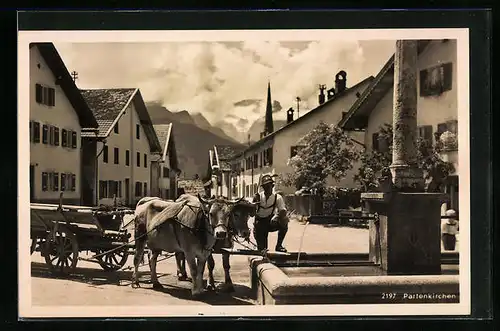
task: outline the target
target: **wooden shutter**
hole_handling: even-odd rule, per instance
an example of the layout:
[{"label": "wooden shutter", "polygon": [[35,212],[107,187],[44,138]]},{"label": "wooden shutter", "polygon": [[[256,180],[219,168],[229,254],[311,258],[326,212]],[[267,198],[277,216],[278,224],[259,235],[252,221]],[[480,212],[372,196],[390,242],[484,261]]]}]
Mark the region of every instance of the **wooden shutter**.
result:
[{"label": "wooden shutter", "polygon": [[99,197],[101,200],[104,196],[104,181],[99,181]]},{"label": "wooden shutter", "polygon": [[447,130],[455,134],[456,136],[458,133],[458,121],[456,120],[449,120],[451,121],[447,121],[446,124]]},{"label": "wooden shutter", "polygon": [[120,197],[121,199],[122,195],[122,181],[118,181],[118,197]]},{"label": "wooden shutter", "polygon": [[119,164],[119,149],[115,147],[114,150],[114,164]]},{"label": "wooden shutter", "polygon": [[128,150],[126,150],[125,161],[126,166],[129,166],[130,164],[130,151]]},{"label": "wooden shutter", "polygon": [[43,99],[43,89],[41,85],[40,84],[36,84],[35,87],[35,98],[37,103],[42,103]]},{"label": "wooden shutter", "polygon": [[39,143],[40,141],[40,123],[36,122],[34,122],[33,125],[33,142],[35,143]]},{"label": "wooden shutter", "polygon": [[372,136],[372,150],[375,151],[379,151],[380,148],[379,143],[379,133],[373,133]]},{"label": "wooden shutter", "polygon": [[269,165],[272,166],[273,162],[273,149],[272,147],[268,149],[269,157]]},{"label": "wooden shutter", "polygon": [[137,152],[136,155],[136,163],[137,167],[140,167],[140,152]]},{"label": "wooden shutter", "polygon": [[146,196],[147,196],[147,182],[144,182],[144,188],[143,195]]},{"label": "wooden shutter", "polygon": [[450,63],[446,63],[442,65],[443,75],[443,91],[448,91],[452,89],[453,69],[453,65],[450,61]]},{"label": "wooden shutter", "polygon": [[75,131],[71,131],[71,141],[72,139],[71,146],[74,149],[78,148],[77,147],[77,133]]},{"label": "wooden shutter", "polygon": [[103,161],[104,163],[108,163],[108,147],[106,144],[103,149]]},{"label": "wooden shutter", "polygon": [[60,185],[61,187],[61,191],[65,191],[66,189],[66,175],[65,173],[61,173],[61,181]]},{"label": "wooden shutter", "polygon": [[420,78],[419,76],[420,81],[419,88],[420,92],[420,96],[427,96],[429,95],[428,91],[426,87],[426,83],[428,74],[428,71],[425,69],[420,71]]},{"label": "wooden shutter", "polygon": [[48,189],[48,174],[46,172],[42,172],[42,191],[47,191]]},{"label": "wooden shutter", "polygon": [[144,154],[144,167],[147,168],[147,154]]},{"label": "wooden shutter", "polygon": [[59,173],[55,172],[54,171],[53,178],[54,182],[53,183],[54,187],[54,191],[58,191],[59,189]]},{"label": "wooden shutter", "polygon": [[57,127],[55,127],[54,130],[54,144],[55,146],[59,146],[60,136],[59,128]]},{"label": "wooden shutter", "polygon": [[423,127],[423,134],[422,138],[428,141],[432,142],[433,132],[433,130],[432,125],[426,125],[424,126]]},{"label": "wooden shutter", "polygon": [[33,128],[33,124],[31,120],[29,123],[29,141],[32,142],[33,140],[33,132],[32,134]]},{"label": "wooden shutter", "polygon": [[47,104],[49,106],[54,106],[55,104],[55,89],[51,88],[47,88],[48,92]]},{"label": "wooden shutter", "polygon": [[62,147],[67,147],[67,141],[68,133],[66,129],[62,129],[62,144],[61,142]]},{"label": "wooden shutter", "polygon": [[48,143],[49,145],[53,145],[55,144],[54,141],[55,140],[54,133],[54,127],[52,126],[48,126],[48,131],[49,135],[48,133],[49,138],[48,139]]},{"label": "wooden shutter", "polygon": [[45,124],[43,124],[42,129],[42,142],[43,144],[47,144],[48,142],[48,126]]},{"label": "wooden shutter", "polygon": [[136,138],[139,139],[140,139],[140,125],[138,124],[136,124]]},{"label": "wooden shutter", "polygon": [[447,131],[447,124],[445,123],[439,123],[437,127],[437,132],[440,134],[445,133],[443,132]]},{"label": "wooden shutter", "polygon": [[76,189],[76,176],[75,174],[71,174],[71,191],[75,191]]}]

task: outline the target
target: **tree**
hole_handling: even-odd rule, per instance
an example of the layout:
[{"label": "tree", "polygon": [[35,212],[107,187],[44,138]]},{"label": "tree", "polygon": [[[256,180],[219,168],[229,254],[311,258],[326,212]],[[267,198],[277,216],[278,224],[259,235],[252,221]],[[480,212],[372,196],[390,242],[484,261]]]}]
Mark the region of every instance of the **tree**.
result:
[{"label": "tree", "polygon": [[[382,173],[387,171],[392,161],[392,146],[393,136],[392,125],[388,124],[384,124],[380,128],[378,133],[379,151],[371,151],[361,156],[361,165],[353,179],[362,186],[365,191],[369,191],[375,189],[378,185],[378,181]],[[430,192],[438,192],[449,174],[455,171],[453,164],[442,160],[440,154],[442,148],[440,144],[434,144],[430,141],[419,138],[417,144],[417,157],[419,166],[423,169],[425,179],[428,184],[426,190]]]},{"label": "tree", "polygon": [[293,168],[293,173],[285,174],[279,176],[280,183],[287,186],[293,186],[298,189],[304,186],[310,189],[316,189],[321,196],[325,192],[326,180],[329,176],[333,177],[337,182],[345,177],[348,170],[352,169],[353,163],[359,159],[360,153],[354,146],[352,140],[338,127],[320,122],[314,129],[302,138],[299,142],[301,146],[296,155],[288,160],[288,165]]}]

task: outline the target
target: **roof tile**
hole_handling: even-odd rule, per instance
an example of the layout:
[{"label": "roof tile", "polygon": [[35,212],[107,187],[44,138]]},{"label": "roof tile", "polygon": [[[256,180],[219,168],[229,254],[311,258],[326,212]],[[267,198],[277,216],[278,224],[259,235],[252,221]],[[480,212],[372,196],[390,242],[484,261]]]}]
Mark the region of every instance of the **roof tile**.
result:
[{"label": "roof tile", "polygon": [[133,88],[123,88],[121,89],[94,89],[80,90],[85,100],[91,109],[94,115],[97,120],[109,120],[114,121],[126,105],[135,91],[137,90]]}]

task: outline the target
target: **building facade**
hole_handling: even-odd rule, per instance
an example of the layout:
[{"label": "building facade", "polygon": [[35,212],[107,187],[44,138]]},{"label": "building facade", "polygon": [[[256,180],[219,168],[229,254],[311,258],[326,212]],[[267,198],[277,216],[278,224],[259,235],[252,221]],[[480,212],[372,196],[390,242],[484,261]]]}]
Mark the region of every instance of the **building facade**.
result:
[{"label": "building facade", "polygon": [[238,198],[243,196],[238,189],[238,178],[237,173],[231,163],[233,158],[244,149],[244,147],[225,145],[215,145],[209,152],[209,163],[207,177],[204,179],[209,180],[211,179],[212,185],[211,191],[212,195],[225,197],[229,199]]},{"label": "building facade", "polygon": [[64,204],[83,204],[82,183],[82,147],[81,140],[82,128],[97,129],[97,122],[85,101],[82,97],[55,47],[52,43],[31,43],[30,48],[30,138],[30,196],[31,202],[49,203],[58,203],[62,191]]},{"label": "building facade", "polygon": [[177,179],[180,172],[174,138],[173,131],[173,123],[168,124],[158,124],[153,126],[162,148],[162,153],[159,155],[155,155],[151,165],[151,195],[160,197],[164,199],[177,199]]},{"label": "building facade", "polygon": [[96,151],[97,169],[96,183],[98,188],[96,198],[96,204],[112,205],[116,199],[118,204],[128,206],[134,206],[139,199],[150,194],[151,183],[158,180],[152,179],[151,162],[155,155],[161,155],[161,147],[151,122],[150,118],[139,89],[127,88],[129,89],[99,89],[81,90],[82,94],[95,116],[99,125],[99,131],[97,135],[87,134],[83,138],[91,140],[97,139]]},{"label": "building facade", "polygon": [[[321,122],[329,124],[337,124],[358,98],[361,93],[368,87],[373,78],[371,76],[349,88],[346,87],[347,79],[347,74],[342,71],[337,74],[335,87],[328,90],[327,96],[323,93],[326,88],[320,87],[319,105],[301,117],[293,120],[293,109],[288,109],[287,124],[278,130],[270,132],[266,123],[261,139],[247,148],[232,159],[233,172],[237,172],[236,189],[239,196],[252,197],[259,189],[259,180],[264,173],[276,176],[290,173],[294,170],[288,165],[288,160],[295,155],[300,147],[299,142],[302,138]],[[328,185],[351,187],[356,186],[350,173],[343,180],[337,183],[333,178],[328,178]],[[362,149],[363,133],[351,131],[350,136],[355,143],[353,147]],[[277,181],[275,189],[285,194],[291,194],[297,191],[297,187],[281,186]],[[266,113],[272,113],[272,109],[267,109]],[[268,91],[268,100],[271,95]],[[342,77],[340,82],[338,76]]]},{"label": "building facade", "polygon": [[[445,191],[449,194],[450,202],[442,208],[452,208],[458,211],[458,177],[459,173],[457,136],[458,132],[457,83],[457,40],[434,40],[430,41],[419,41],[418,48],[417,73],[417,122],[420,137],[436,143],[446,142],[441,156],[444,161],[453,162],[456,171],[449,176]],[[383,124],[392,124],[394,72],[394,57],[391,57],[367,91],[352,108],[340,124],[347,131],[361,130],[365,132],[364,143],[368,152],[381,148],[377,132]]]}]

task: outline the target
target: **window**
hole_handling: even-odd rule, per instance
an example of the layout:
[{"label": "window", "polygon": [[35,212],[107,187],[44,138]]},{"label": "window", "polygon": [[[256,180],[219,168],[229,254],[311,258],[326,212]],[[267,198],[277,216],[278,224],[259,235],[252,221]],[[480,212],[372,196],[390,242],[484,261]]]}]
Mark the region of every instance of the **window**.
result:
[{"label": "window", "polygon": [[119,127],[118,123],[119,122],[115,123],[114,129],[114,133],[119,134]]},{"label": "window", "polygon": [[147,196],[148,192],[147,194],[147,182],[144,182],[143,186],[144,184],[144,188],[143,195],[146,196]]},{"label": "window", "polygon": [[140,167],[140,152],[137,152],[136,155],[136,163],[137,167]]},{"label": "window", "polygon": [[103,161],[104,163],[108,163],[108,146],[105,145],[103,149]]},{"label": "window", "polygon": [[421,126],[418,128],[419,132],[419,138],[429,142],[432,142],[432,126],[430,125],[423,125],[425,126]]},{"label": "window", "polygon": [[129,166],[130,164],[130,151],[128,150],[126,150],[125,158],[125,162],[126,166]]},{"label": "window", "polygon": [[122,197],[122,182],[120,181],[118,181],[118,197],[122,198],[120,197]]},{"label": "window", "polygon": [[49,133],[49,137],[48,141],[49,145],[55,145],[55,128],[52,126],[48,126]]},{"label": "window", "polygon": [[258,191],[258,184],[255,183],[253,188],[254,190],[253,189],[253,194],[256,194]]},{"label": "window", "polygon": [[58,191],[59,189],[59,173],[55,172],[53,174],[53,191]]},{"label": "window", "polygon": [[46,172],[42,172],[42,191],[47,191],[48,189],[48,174]]},{"label": "window", "polygon": [[65,191],[67,186],[66,187],[67,180],[66,175],[65,173],[61,173],[61,191]]},{"label": "window", "polygon": [[273,153],[272,155],[273,151],[271,146],[270,148],[266,149],[265,152],[265,157],[264,166],[271,166],[273,161],[273,157],[272,159]]},{"label": "window", "polygon": [[[71,147],[74,149],[78,148],[77,147],[77,133],[75,131],[71,131]],[[68,146],[70,145],[68,142]]]},{"label": "window", "polygon": [[71,191],[75,191],[76,189],[76,175],[74,174],[69,174],[71,175],[70,179],[71,177]]},{"label": "window", "polygon": [[48,106],[55,106],[55,89],[53,88],[46,87],[36,83],[35,88],[35,98],[37,103],[42,104]]},{"label": "window", "polygon": [[114,164],[119,164],[119,148],[116,148],[115,146],[114,151]]},{"label": "window", "polygon": [[144,154],[144,167],[147,168],[147,154]]},{"label": "window", "polygon": [[138,124],[136,124],[136,139],[140,139],[140,125]]},{"label": "window", "polygon": [[135,185],[135,196],[137,197],[142,195],[141,192],[142,187],[141,182],[136,182]]},{"label": "window", "polygon": [[254,154],[253,157],[253,168],[257,168],[258,166],[258,154]]},{"label": "window", "polygon": [[33,123],[31,120],[29,123],[29,139],[31,143],[33,140],[33,132],[32,134],[33,128]]},{"label": "window", "polygon": [[62,129],[62,147],[67,147],[68,133],[66,129]]},{"label": "window", "polygon": [[445,63],[426,69],[420,71],[420,96],[426,97],[431,96],[439,96],[444,92],[452,89],[452,63]]},{"label": "window", "polygon": [[59,146],[60,136],[59,128],[58,127],[54,127],[54,144],[55,146]]},{"label": "window", "polygon": [[33,142],[35,143],[39,143],[40,141],[40,123],[36,122],[34,122],[33,125]]},{"label": "window", "polygon": [[44,144],[48,144],[48,138],[49,130],[48,125],[44,124],[43,123],[42,130],[42,143]]},{"label": "window", "polygon": [[106,181],[99,181],[99,197],[100,199],[105,198],[108,196],[108,182]]},{"label": "window", "polygon": [[169,168],[165,167],[163,167],[163,178],[169,178],[170,176]]}]

